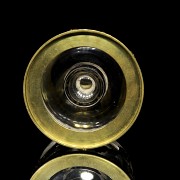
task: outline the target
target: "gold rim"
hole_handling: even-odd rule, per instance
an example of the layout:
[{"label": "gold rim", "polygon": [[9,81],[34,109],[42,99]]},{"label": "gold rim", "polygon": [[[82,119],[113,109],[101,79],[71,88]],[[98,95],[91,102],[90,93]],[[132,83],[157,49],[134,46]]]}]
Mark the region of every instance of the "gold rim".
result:
[{"label": "gold rim", "polygon": [[[42,45],[36,52],[29,63],[25,74],[23,88],[24,101],[28,112],[32,120],[42,133],[43,133],[52,140],[69,147],[86,149],[99,147],[110,143],[121,137],[134,123],[140,111],[142,104],[144,93],[144,86],[141,71],[137,62],[134,56],[131,52],[125,45],[115,38],[105,33],[94,30],[84,29],[79,29],[75,30],[71,30],[58,35],[52,38]],[[101,128],[94,131],[78,132],[60,125],[48,111],[41,95],[41,79],[47,65],[59,54],[71,48],[80,46],[85,46],[94,47],[100,49],[108,54],[113,58],[114,58],[121,68],[125,78],[126,84],[126,97],[122,108],[119,114],[109,123]]]},{"label": "gold rim", "polygon": [[42,180],[49,179],[55,174],[58,172],[67,168],[70,168],[80,166],[92,168],[104,173],[105,174],[111,178],[111,179],[116,180],[122,179],[123,180],[130,180],[130,179],[126,173],[120,168],[111,162],[103,158],[97,156],[84,154],[73,154],[69,155],[66,155],[59,157],[53,159],[43,165],[32,175],[31,180]]}]

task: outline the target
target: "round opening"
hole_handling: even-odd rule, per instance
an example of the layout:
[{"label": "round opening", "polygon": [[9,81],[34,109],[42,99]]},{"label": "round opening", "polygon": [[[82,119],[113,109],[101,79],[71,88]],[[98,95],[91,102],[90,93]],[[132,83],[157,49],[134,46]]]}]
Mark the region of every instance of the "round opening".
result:
[{"label": "round opening", "polygon": [[76,86],[78,90],[86,94],[89,94],[94,91],[95,87],[95,83],[93,79],[89,76],[84,76],[86,75],[79,77],[76,82]]},{"label": "round opening", "polygon": [[126,94],[126,85],[123,73],[120,67],[113,58],[103,51],[93,47],[80,47],[74,48],[65,51],[55,58],[47,67],[43,75],[41,86],[43,99],[48,110],[55,118],[55,120],[63,126],[79,131],[84,131],[95,130],[105,125],[114,119],[118,114],[123,106]]}]

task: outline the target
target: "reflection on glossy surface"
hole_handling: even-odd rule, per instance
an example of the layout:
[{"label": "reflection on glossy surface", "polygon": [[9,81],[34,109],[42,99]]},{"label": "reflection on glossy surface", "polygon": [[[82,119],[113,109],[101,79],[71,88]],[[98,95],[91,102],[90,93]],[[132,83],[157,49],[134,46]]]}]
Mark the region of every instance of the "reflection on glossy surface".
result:
[{"label": "reflection on glossy surface", "polygon": [[61,171],[57,173],[50,178],[50,180],[110,180],[112,179],[107,176],[107,175],[92,168],[82,167],[71,167],[73,168],[68,168]]},{"label": "reflection on glossy surface", "polygon": [[46,179],[55,180],[104,180],[134,180],[133,170],[129,156],[125,150],[118,142],[114,142],[105,146],[98,148],[86,150],[78,149],[74,149],[63,146],[52,141],[44,150],[34,170],[34,173],[31,178],[33,180],[42,180]]},{"label": "reflection on glossy surface", "polygon": [[94,179],[94,177],[93,173],[86,171],[80,173],[80,177],[84,180],[90,180]]},{"label": "reflection on glossy surface", "polygon": [[[129,176],[131,180],[134,180],[134,176],[132,164],[129,156],[126,150],[116,141],[105,146],[98,148],[89,150],[85,150],[73,149],[65,147],[53,141],[51,141],[41,154],[39,161],[36,167],[35,171],[41,166],[51,160],[57,157],[61,157],[65,155],[66,154],[72,154],[76,153],[80,154],[82,153],[93,154],[97,156],[102,157],[117,165],[120,168]],[[89,175],[89,179],[93,175],[94,179],[96,176],[91,172],[89,167],[84,168],[83,169],[81,165],[81,170],[83,170],[80,176],[82,178]],[[76,171],[70,168],[65,169],[68,175],[70,171],[71,172],[78,174],[77,173],[78,162],[76,166]],[[93,168],[96,173],[100,172],[94,169],[98,168],[97,169],[99,168],[95,163]],[[105,178],[105,175],[102,173],[107,173],[106,171],[102,171],[101,176]],[[107,167],[108,165],[110,169],[110,165],[107,162]],[[61,175],[62,177],[62,173],[60,173],[59,176]],[[65,172],[65,170],[62,171]]]}]

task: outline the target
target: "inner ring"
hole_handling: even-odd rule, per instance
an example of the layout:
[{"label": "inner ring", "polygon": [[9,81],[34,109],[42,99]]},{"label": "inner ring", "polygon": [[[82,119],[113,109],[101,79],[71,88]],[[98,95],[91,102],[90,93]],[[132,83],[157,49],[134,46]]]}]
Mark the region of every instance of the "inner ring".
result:
[{"label": "inner ring", "polygon": [[78,107],[91,107],[98,103],[106,93],[106,92],[108,88],[108,80],[106,74],[101,67],[93,63],[85,62],[81,62],[72,66],[66,73],[64,80],[64,91],[66,96],[69,101],[69,102]]}]

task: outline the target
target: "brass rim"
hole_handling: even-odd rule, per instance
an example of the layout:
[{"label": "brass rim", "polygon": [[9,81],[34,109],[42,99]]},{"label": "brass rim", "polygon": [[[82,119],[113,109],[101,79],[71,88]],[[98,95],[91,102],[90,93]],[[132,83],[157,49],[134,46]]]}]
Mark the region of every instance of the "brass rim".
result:
[{"label": "brass rim", "polygon": [[31,180],[36,180],[36,179],[40,180],[49,179],[55,174],[60,171],[65,169],[68,168],[74,167],[81,166],[92,168],[104,173],[112,179],[115,180],[123,179],[124,180],[130,180],[130,179],[126,173],[120,168],[111,162],[103,158],[97,156],[85,154],[72,154],[70,155],[66,155],[59,157],[53,159],[43,165],[32,175]]},{"label": "brass rim", "polygon": [[[84,29],[78,29],[76,30],[71,30],[58,35],[50,39],[39,48],[33,56],[29,63],[24,76],[23,92],[25,104],[28,112],[32,120],[42,133],[43,133],[52,140],[69,147],[86,149],[90,148],[94,148],[108,144],[120,138],[134,123],[140,111],[142,105],[144,93],[144,87],[143,80],[140,68],[134,56],[131,52],[125,45],[115,38],[105,33],[94,30]],[[41,94],[41,78],[46,66],[59,54],[73,47],[78,47],[81,46],[88,46],[97,48],[102,50],[115,59],[121,68],[125,78],[127,90],[126,94],[126,98],[120,113],[109,123],[96,131],[78,132],[60,125],[48,111],[43,101]]]}]

